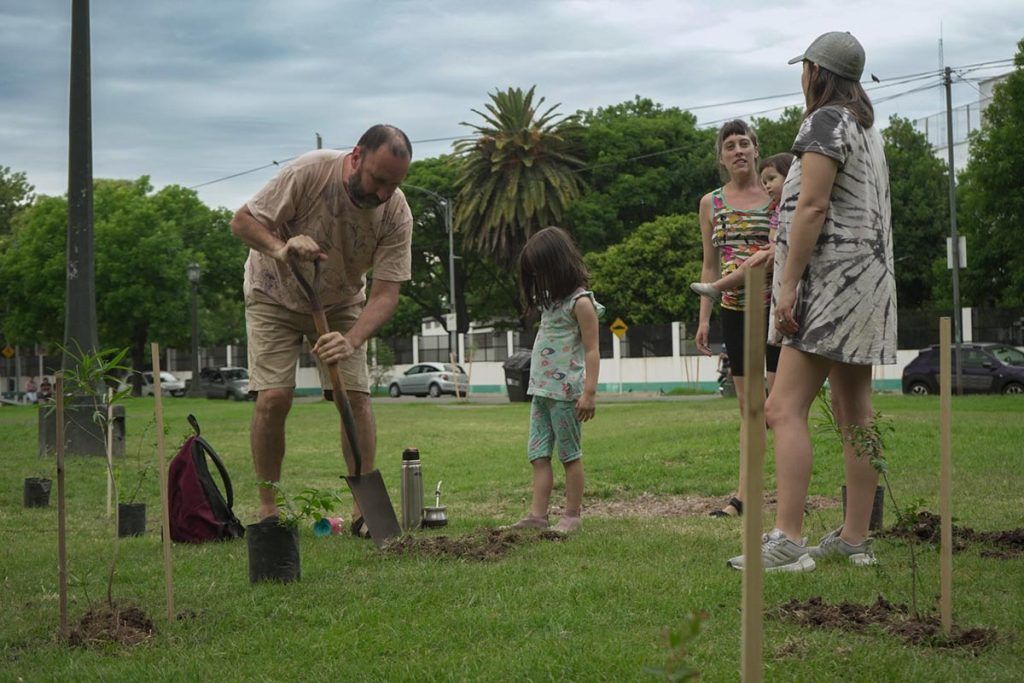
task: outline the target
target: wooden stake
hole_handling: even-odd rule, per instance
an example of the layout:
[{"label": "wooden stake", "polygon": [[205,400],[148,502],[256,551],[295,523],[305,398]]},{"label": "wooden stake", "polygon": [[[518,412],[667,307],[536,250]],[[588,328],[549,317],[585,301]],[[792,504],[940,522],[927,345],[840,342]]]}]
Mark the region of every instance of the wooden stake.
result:
[{"label": "wooden stake", "polygon": [[163,418],[159,347],[158,343],[152,343],[151,348],[153,371],[153,383],[155,403],[155,412],[158,454],[158,467],[161,491],[162,527],[164,569],[165,578],[167,614],[168,620],[173,622],[175,617],[174,602],[174,591],[171,558],[171,542],[169,524],[169,501],[167,485],[167,470],[165,460],[164,422]]},{"label": "wooden stake", "polygon": [[107,398],[106,442],[107,472],[107,493],[106,508],[107,516],[110,517],[112,513],[112,505],[114,482],[112,446],[113,436],[113,406],[112,402],[113,390],[108,387]]},{"label": "wooden stake", "polygon": [[[460,385],[458,377],[460,373],[456,370],[453,374],[453,381],[455,388],[456,399],[461,401],[462,397],[460,389]],[[456,361],[456,355],[454,352],[450,352],[450,361],[453,367],[458,367]]]},{"label": "wooden stake", "polygon": [[951,504],[952,482],[951,427],[951,361],[950,354],[951,332],[951,319],[943,316],[940,320],[940,512],[941,519],[940,568],[940,616],[943,633],[947,636],[951,634],[952,620],[952,515]]},{"label": "wooden stake", "polygon": [[747,683],[759,683],[763,678],[762,658],[763,640],[763,571],[761,555],[763,480],[764,455],[766,438],[764,409],[765,397],[764,381],[765,327],[766,312],[763,304],[766,273],[764,266],[750,268],[746,273],[745,287],[746,305],[744,329],[744,365],[747,369],[744,385],[745,408],[742,417],[745,427],[741,444],[741,456],[745,465],[746,479],[742,497],[744,504],[743,527],[743,545],[744,559],[742,605],[742,663],[741,680]]},{"label": "wooden stake", "polygon": [[55,379],[56,407],[56,453],[57,475],[58,525],[58,567],[59,589],[59,632],[61,640],[66,642],[69,635],[67,605],[67,568],[66,545],[65,471],[65,417],[63,372],[58,372]]}]

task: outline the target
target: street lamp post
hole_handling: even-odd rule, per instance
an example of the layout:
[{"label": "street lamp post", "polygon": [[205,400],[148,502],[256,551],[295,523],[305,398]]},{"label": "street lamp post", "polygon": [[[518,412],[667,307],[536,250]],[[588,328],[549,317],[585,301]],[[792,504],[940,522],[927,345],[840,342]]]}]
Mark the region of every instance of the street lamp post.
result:
[{"label": "street lamp post", "polygon": [[455,354],[456,363],[458,360],[458,317],[455,294],[455,270],[454,237],[452,214],[452,204],[451,200],[431,190],[406,183],[402,187],[419,191],[428,195],[438,203],[442,210],[449,243],[449,307],[451,315],[449,334],[449,346],[450,352]]},{"label": "street lamp post", "polygon": [[188,395],[192,397],[197,397],[201,396],[199,384],[199,345],[198,312],[197,300],[198,296],[198,286],[201,275],[200,265],[194,261],[188,265],[188,279],[191,284],[191,347],[192,345],[191,356],[192,375]]}]

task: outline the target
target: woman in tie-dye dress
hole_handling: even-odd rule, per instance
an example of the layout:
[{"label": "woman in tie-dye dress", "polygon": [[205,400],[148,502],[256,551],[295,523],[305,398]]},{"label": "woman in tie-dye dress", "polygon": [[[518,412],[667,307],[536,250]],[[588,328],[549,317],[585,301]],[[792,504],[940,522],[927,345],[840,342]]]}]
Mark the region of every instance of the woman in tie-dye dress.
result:
[{"label": "woman in tie-dye dress", "polygon": [[[873,107],[859,82],[864,66],[864,50],[850,33],[834,32],[821,35],[797,60],[803,64],[802,83],[808,108],[792,149],[797,156],[783,189],[775,259],[770,341],[783,344],[775,385],[766,405],[766,417],[774,433],[778,506],[775,529],[765,536],[761,556],[768,571],[807,571],[815,568],[815,559],[831,555],[858,566],[875,563],[867,529],[878,478],[869,457],[857,452],[852,436],[872,421],[872,365],[896,363],[896,306],[888,173],[881,135],[874,125]],[[828,378],[835,417],[844,434],[844,454],[848,504],[842,526],[823,537],[818,546],[807,547],[801,533],[813,458],[807,416],[817,393]],[[732,567],[742,568],[742,556],[728,561]]]}]

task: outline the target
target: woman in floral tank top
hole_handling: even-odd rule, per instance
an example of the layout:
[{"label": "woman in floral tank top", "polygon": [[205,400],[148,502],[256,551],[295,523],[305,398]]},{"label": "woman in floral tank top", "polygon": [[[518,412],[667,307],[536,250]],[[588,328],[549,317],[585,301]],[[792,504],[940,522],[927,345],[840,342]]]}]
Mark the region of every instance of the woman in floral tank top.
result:
[{"label": "woman in floral tank top", "polygon": [[[770,244],[769,236],[776,207],[758,177],[759,148],[755,131],[745,121],[735,120],[723,125],[718,134],[716,147],[719,163],[727,177],[727,183],[701,198],[699,214],[703,245],[702,282],[711,283],[734,271],[750,258],[766,259]],[[744,409],[744,310],[746,303],[743,288],[723,291],[721,299],[722,336],[729,358],[741,415]],[[712,301],[702,296],[699,323],[695,339],[699,351],[710,356],[709,333]],[[739,487],[723,509],[712,512],[712,516],[734,516],[742,514],[743,503],[739,496],[746,478],[745,469],[741,458],[739,470]],[[778,360],[779,347],[767,347],[765,355],[770,390]],[[770,291],[766,291],[764,306],[770,305]]]}]

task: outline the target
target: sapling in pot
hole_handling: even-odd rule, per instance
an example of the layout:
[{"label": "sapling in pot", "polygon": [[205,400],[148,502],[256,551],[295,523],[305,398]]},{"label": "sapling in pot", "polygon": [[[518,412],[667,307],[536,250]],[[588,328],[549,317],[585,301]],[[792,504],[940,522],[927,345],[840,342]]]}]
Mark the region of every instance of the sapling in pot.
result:
[{"label": "sapling in pot", "polygon": [[307,488],[292,497],[276,482],[265,481],[258,486],[275,490],[279,514],[246,527],[246,537],[249,555],[249,576],[252,583],[263,581],[291,582],[301,579],[298,526],[304,520],[313,521],[314,535],[321,536],[332,534],[332,526],[329,514],[341,500],[337,491]]},{"label": "sapling in pot", "polygon": [[24,479],[23,492],[23,505],[27,508],[40,508],[49,506],[49,497],[52,485],[52,480],[47,477],[27,477]]},{"label": "sapling in pot", "polygon": [[[146,437],[150,429],[155,426],[155,415],[146,425],[139,443],[134,466],[135,479],[134,486],[130,494],[124,502],[118,502],[117,518],[118,522],[118,536],[123,537],[144,535],[146,528],[146,503],[135,501],[151,469],[151,464],[142,465],[142,450],[146,442]],[[116,490],[122,491],[126,488],[121,483],[127,468],[121,467],[117,469],[117,481]],[[169,433],[169,428],[165,425],[164,430],[165,434]],[[151,446],[155,450],[156,444],[152,442]]]}]

